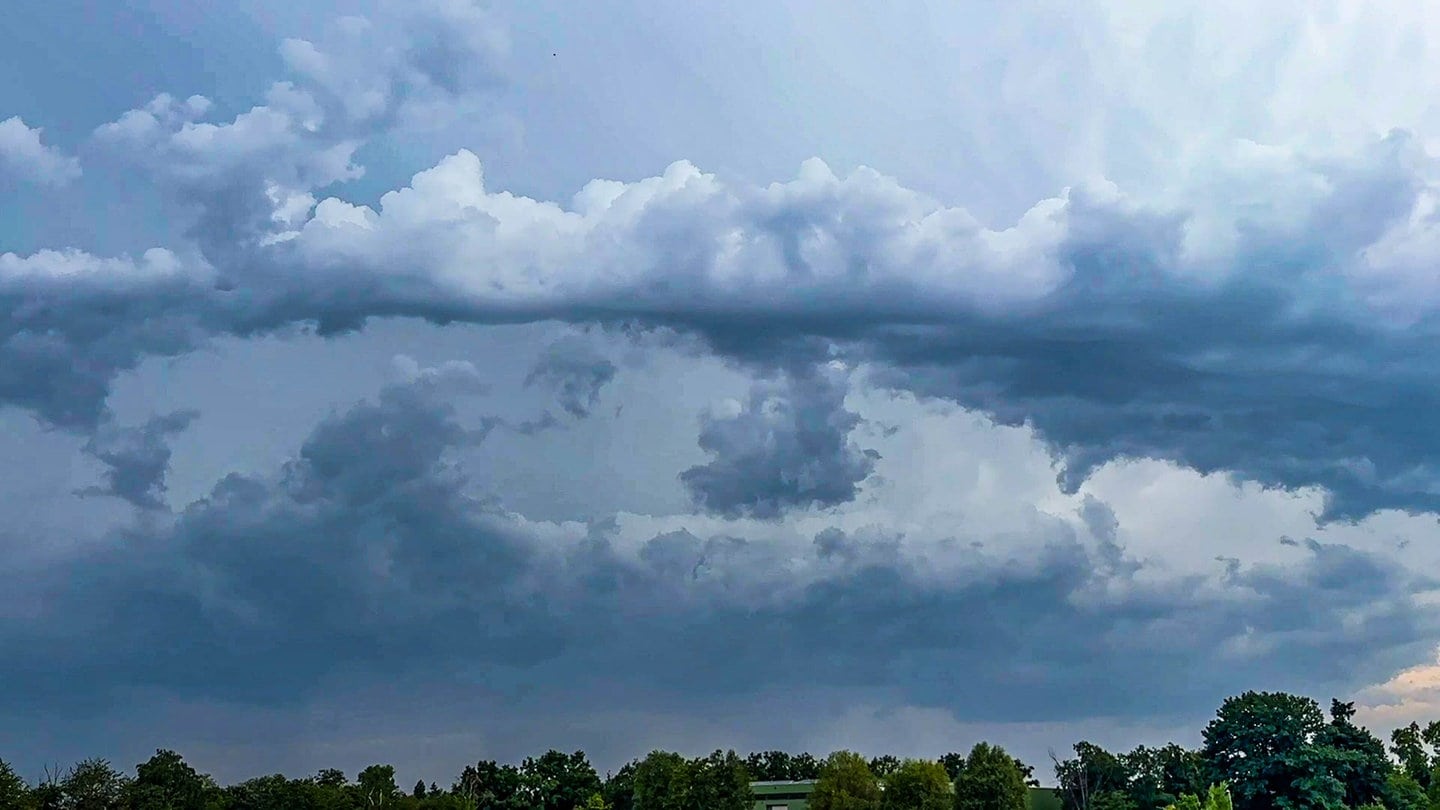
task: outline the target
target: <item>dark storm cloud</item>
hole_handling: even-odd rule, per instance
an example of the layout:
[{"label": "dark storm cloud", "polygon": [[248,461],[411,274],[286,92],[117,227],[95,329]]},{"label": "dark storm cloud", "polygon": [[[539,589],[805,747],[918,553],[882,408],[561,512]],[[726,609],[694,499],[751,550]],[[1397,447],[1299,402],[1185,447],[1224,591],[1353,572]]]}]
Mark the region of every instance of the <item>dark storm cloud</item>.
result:
[{"label": "dark storm cloud", "polygon": [[554,391],[557,402],[565,412],[576,418],[585,418],[598,405],[601,391],[615,376],[617,368],[609,359],[597,353],[590,343],[577,336],[570,336],[556,341],[545,348],[525,379],[525,385],[543,385]]},{"label": "dark storm cloud", "polygon": [[112,496],[124,500],[141,509],[153,510],[166,508],[163,498],[166,491],[165,477],[169,470],[171,451],[169,444],[171,437],[185,430],[198,415],[196,411],[180,411],[150,419],[139,427],[127,428],[111,425],[104,426],[87,441],[84,452],[102,462],[107,468],[104,474],[104,485],[84,488],[78,494],[89,496]]},{"label": "dark storm cloud", "polygon": [[[19,717],[39,705],[58,715],[77,716],[125,701],[136,690],[263,707],[304,703],[338,677],[356,683],[423,677],[438,683],[482,683],[498,693],[597,701],[617,710],[814,686],[875,692],[903,704],[943,707],[964,720],[1048,720],[1205,709],[1236,684],[1283,678],[1288,688],[1343,690],[1391,667],[1433,640],[1436,627],[1414,594],[1432,585],[1358,550],[1309,542],[1299,563],[1283,568],[1231,566],[1210,577],[1148,579],[1109,537],[1096,552],[1064,521],[1041,527],[1043,554],[1030,561],[1001,562],[964,543],[937,544],[884,531],[823,530],[808,551],[738,533],[705,537],[686,531],[666,532],[625,553],[615,522],[599,522],[583,530],[547,530],[489,507],[449,459],[453,451],[482,440],[485,428],[462,424],[451,402],[482,387],[473,368],[455,365],[422,372],[319,424],[293,460],[270,477],[229,476],[168,522],[144,521],[116,534],[110,549],[60,562],[37,580],[42,596],[33,615],[0,619],[0,674],[7,686],[0,713]],[[1103,506],[1090,504],[1086,520],[1103,528]]]},{"label": "dark storm cloud", "polygon": [[[761,368],[797,368],[838,354],[875,365],[879,382],[983,411],[1004,425],[1031,424],[1064,461],[1062,481],[1070,489],[1111,458],[1154,457],[1288,487],[1319,485],[1329,490],[1328,517],[1359,517],[1381,508],[1440,509],[1440,428],[1427,416],[1440,406],[1440,371],[1429,349],[1440,333],[1424,274],[1433,227],[1422,216],[1429,159],[1411,137],[1395,133],[1348,157],[1294,155],[1264,165],[1261,181],[1218,156],[1213,183],[1258,200],[1234,210],[1211,190],[1161,205],[1127,199],[1115,191],[1069,189],[1001,232],[865,169],[841,179],[813,160],[790,183],[735,189],[683,162],[636,183],[592,182],[566,208],[487,189],[476,156],[458,152],[369,208],[312,196],[362,170],[352,162],[358,145],[418,109],[488,87],[497,70],[449,76],[402,47],[444,30],[445,48],[473,53],[475,65],[496,66],[505,39],[468,4],[434,4],[376,23],[343,22],[334,41],[285,43],[291,81],[274,84],[262,104],[226,122],[208,123],[205,100],[162,98],[98,130],[96,139],[160,182],[193,221],[194,246],[132,262],[58,253],[0,259],[0,398],[58,425],[87,430],[99,423],[112,379],[145,357],[186,353],[213,337],[310,328],[332,335],[387,316],[488,323],[552,320],[676,330],[701,337],[714,351]],[[735,478],[754,462],[728,435],[753,423],[743,419],[706,426],[717,460],[692,472],[691,491],[721,513],[777,514],[786,504],[843,502],[865,461],[844,451],[811,482],[786,458],[765,459],[754,486]],[[563,364],[539,376],[556,382],[563,408],[587,412],[605,369]]]},{"label": "dark storm cloud", "polygon": [[843,406],[848,381],[845,374],[824,367],[785,374],[778,380],[755,382],[739,412],[732,415],[703,414],[699,446],[714,457],[709,463],[685,470],[680,477],[698,505],[724,516],[775,519],[791,508],[830,507],[854,500],[859,484],[872,473],[877,453],[858,447],[850,438],[851,431],[861,422],[859,415]]},{"label": "dark storm cloud", "polygon": [[[215,268],[180,261],[169,282],[120,280],[119,268],[89,259],[95,272],[78,277],[53,272],[54,256],[10,261],[29,270],[2,276],[10,315],[0,396],[59,424],[84,425],[98,420],[110,379],[145,355],[185,352],[212,334],[250,334],[313,323],[323,334],[359,328],[371,317],[402,316],[483,323],[548,320],[672,329],[700,337],[715,351],[759,368],[799,368],[834,355],[872,363],[879,383],[953,401],[1010,425],[1030,423],[1061,457],[1067,489],[1110,458],[1151,457],[1289,487],[1320,485],[1330,490],[1329,517],[1357,517],[1381,508],[1440,509],[1440,429],[1426,416],[1440,406],[1440,366],[1428,359],[1440,325],[1427,311],[1403,323],[1356,300],[1377,284],[1400,284],[1387,258],[1420,197],[1417,148],[1397,134],[1346,161],[1297,161],[1287,169],[1321,189],[1235,226],[1236,241],[1213,261],[1188,258],[1189,229],[1204,226],[1214,209],[1160,209],[1079,191],[1041,204],[1009,232],[993,232],[871,172],[839,179],[812,162],[793,183],[736,191],[682,163],[645,182],[587,187],[570,210],[487,191],[475,156],[462,153],[419,175],[374,211],[330,199],[300,213],[280,240],[230,256],[206,253]],[[776,514],[787,501],[842,502],[865,462],[844,452],[837,475],[802,483],[789,459],[770,458],[750,492],[729,434],[756,425],[753,416],[706,426],[717,460],[693,472],[691,489],[722,513]],[[566,408],[586,411],[604,368],[569,366],[558,391]],[[104,309],[86,303],[97,288],[105,293]]]}]

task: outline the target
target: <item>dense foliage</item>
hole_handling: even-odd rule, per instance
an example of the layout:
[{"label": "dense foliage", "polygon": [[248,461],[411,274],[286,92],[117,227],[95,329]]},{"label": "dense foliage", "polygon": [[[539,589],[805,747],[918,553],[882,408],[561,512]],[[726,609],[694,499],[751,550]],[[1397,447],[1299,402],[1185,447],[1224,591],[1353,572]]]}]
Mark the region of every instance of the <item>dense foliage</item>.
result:
[{"label": "dense foliage", "polygon": [[[392,765],[370,765],[351,778],[332,768],[302,779],[268,774],[223,787],[173,751],[161,750],[127,775],[102,759],[83,760],[64,772],[47,771],[33,784],[0,759],[0,810],[560,810],[749,810],[754,804],[750,781],[817,780],[809,805],[816,810],[1028,810],[1034,770],[1000,748],[981,741],[966,754],[952,752],[930,761],[839,751],[825,758],[773,750],[741,756],[723,750],[695,758],[658,750],[601,778],[583,752],[549,751],[513,765],[484,760],[466,767],[449,788],[419,781],[408,792],[400,789]],[[1440,810],[1440,721],[1406,726],[1390,733],[1390,747],[1354,721],[1354,705],[1333,700],[1327,714],[1310,698],[1280,693],[1249,692],[1226,700],[1203,731],[1199,751],[1173,744],[1116,754],[1085,740],[1073,745],[1073,757],[1053,761],[1059,810]]]}]

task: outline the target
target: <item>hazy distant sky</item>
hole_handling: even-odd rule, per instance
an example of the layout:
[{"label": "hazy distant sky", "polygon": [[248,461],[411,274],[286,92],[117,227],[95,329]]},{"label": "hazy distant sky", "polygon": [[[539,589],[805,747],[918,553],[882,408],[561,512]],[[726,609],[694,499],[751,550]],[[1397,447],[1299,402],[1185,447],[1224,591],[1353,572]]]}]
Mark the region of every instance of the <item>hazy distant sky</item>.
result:
[{"label": "hazy distant sky", "polygon": [[0,754],[33,778],[46,765],[98,754],[128,768],[164,745],[223,780],[392,761],[404,778],[448,783],[466,762],[583,747],[603,771],[651,749],[835,749],[931,756],[994,740],[1049,774],[1046,752],[1073,744],[1192,743],[1222,697],[1253,687],[1357,699],[1374,730],[1440,717],[1440,354],[1440,107],[1440,13],[1360,2],[740,2],[368,2],[11,0],[0,24],[0,734]]}]

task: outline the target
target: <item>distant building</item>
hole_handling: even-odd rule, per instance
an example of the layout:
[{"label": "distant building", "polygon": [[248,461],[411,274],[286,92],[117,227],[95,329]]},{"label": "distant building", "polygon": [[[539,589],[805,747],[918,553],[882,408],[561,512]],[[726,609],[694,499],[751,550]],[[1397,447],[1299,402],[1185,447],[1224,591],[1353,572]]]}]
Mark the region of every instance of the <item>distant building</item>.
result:
[{"label": "distant building", "polygon": [[799,781],[767,781],[751,782],[751,788],[755,799],[754,810],[807,810],[809,797],[815,786],[815,780],[803,780]]},{"label": "distant building", "polygon": [[[766,781],[752,782],[751,787],[755,799],[754,810],[807,810],[809,798],[814,789],[816,780],[803,780],[799,781]],[[1027,810],[1060,810],[1062,805],[1059,791],[1054,788],[1033,787],[1028,790]]]}]

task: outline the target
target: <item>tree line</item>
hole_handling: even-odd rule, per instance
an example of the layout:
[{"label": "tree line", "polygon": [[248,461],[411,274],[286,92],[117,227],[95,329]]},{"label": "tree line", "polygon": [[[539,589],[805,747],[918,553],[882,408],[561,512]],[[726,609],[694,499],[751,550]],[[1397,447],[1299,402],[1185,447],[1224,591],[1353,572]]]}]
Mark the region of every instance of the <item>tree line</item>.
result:
[{"label": "tree line", "polygon": [[[951,752],[933,760],[870,757],[842,750],[821,759],[808,753],[717,751],[699,758],[658,750],[601,777],[582,752],[551,751],[510,765],[487,759],[466,767],[448,788],[421,781],[403,791],[391,765],[369,765],[352,780],[339,770],[328,769],[303,779],[270,774],[223,787],[170,750],[160,750],[128,776],[103,759],[87,759],[62,772],[50,769],[33,785],[0,759],[0,810],[566,810],[748,810],[753,804],[752,781],[816,780],[809,803],[812,810],[1033,810],[1034,770],[995,745],[980,742],[966,754]],[[1115,753],[1086,741],[1075,743],[1071,757],[1052,756],[1057,810],[1440,810],[1440,721],[1393,730],[1389,746],[1354,721],[1354,704],[1332,701],[1328,715],[1311,698],[1275,692],[1250,692],[1225,700],[1202,733],[1203,744],[1196,750],[1173,744]]]}]

